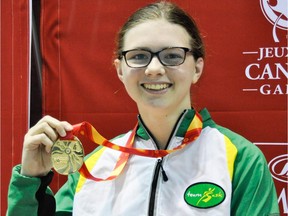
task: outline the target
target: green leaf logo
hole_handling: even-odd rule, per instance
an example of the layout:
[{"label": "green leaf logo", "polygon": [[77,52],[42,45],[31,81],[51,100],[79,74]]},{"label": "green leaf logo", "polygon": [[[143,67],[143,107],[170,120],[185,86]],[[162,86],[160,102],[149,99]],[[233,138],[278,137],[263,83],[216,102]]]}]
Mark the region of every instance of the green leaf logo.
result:
[{"label": "green leaf logo", "polygon": [[219,186],[213,183],[207,182],[202,182],[194,184],[193,184],[189,186],[186,190],[184,194],[184,199],[186,203],[194,207],[199,208],[209,208],[214,207],[222,203],[225,199],[226,195],[224,190]]}]

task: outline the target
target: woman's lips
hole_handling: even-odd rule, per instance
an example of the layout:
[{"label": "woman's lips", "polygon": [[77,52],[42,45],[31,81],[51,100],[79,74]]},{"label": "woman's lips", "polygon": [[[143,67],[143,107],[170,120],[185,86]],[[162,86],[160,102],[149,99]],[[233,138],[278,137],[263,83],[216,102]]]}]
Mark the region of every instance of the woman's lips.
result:
[{"label": "woman's lips", "polygon": [[142,86],[146,89],[150,90],[159,91],[160,91],[168,88],[172,85],[170,84],[165,83],[157,84],[153,83],[155,84],[142,84]]}]

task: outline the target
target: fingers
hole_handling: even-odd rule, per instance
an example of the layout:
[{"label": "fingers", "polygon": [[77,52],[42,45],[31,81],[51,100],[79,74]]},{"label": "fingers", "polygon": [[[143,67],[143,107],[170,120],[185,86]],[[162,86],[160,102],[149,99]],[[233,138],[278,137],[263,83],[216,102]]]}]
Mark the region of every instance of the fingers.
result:
[{"label": "fingers", "polygon": [[[42,126],[38,129],[42,129],[53,128],[51,129],[56,130],[57,134],[56,134],[58,137],[58,134],[62,137],[66,136],[66,131],[71,131],[73,128],[73,126],[67,122],[65,121],[60,121],[50,116],[46,116],[42,118],[37,124],[39,124]],[[53,136],[53,133],[51,133],[52,131],[48,129],[47,132]]]},{"label": "fingers", "polygon": [[63,137],[67,135],[66,131],[70,131],[74,128],[73,127],[72,125],[65,121],[60,121],[50,116],[45,116],[34,126],[29,130],[25,136],[25,139],[24,143],[25,149],[30,150],[34,150],[39,147],[40,144],[44,144],[46,152],[50,152],[51,147],[55,141],[56,141],[59,136]]},{"label": "fingers", "polygon": [[42,121],[44,122],[39,122],[33,127],[28,131],[27,135],[30,136],[35,136],[41,134],[45,135],[44,134],[48,137],[53,141],[55,141],[57,139],[58,135],[57,131],[48,124],[50,123]]},{"label": "fingers", "polygon": [[30,136],[27,134],[25,137],[24,142],[24,146],[26,150],[32,151],[39,148],[40,145],[44,145],[45,147],[45,151],[48,153],[50,153],[51,148],[54,142],[54,140],[52,140],[45,134],[43,133],[39,133],[41,134],[37,134]]}]

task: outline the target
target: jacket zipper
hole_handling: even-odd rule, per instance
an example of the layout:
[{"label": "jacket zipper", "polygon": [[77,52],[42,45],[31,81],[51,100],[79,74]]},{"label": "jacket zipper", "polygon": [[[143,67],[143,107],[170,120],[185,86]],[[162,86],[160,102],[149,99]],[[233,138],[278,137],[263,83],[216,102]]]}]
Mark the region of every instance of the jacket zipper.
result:
[{"label": "jacket zipper", "polygon": [[158,159],[156,166],[152,183],[152,188],[150,196],[149,207],[148,214],[149,216],[153,216],[154,212],[155,203],[156,193],[157,184],[160,171],[161,169],[163,180],[164,182],[168,181],[168,176],[166,174],[165,170],[163,168],[162,163],[163,159]]},{"label": "jacket zipper", "polygon": [[[159,174],[161,168],[163,180],[164,182],[168,181],[168,177],[162,165],[163,158],[158,160],[155,168],[154,175],[151,187],[150,199],[149,203],[148,212],[148,216],[153,216],[154,214],[155,201],[156,197],[156,192]],[[178,127],[178,123],[181,122],[187,112],[187,110],[185,110],[180,117],[177,122],[174,129],[173,130],[173,136],[170,137],[167,145],[165,149],[167,149],[170,143],[172,137],[175,136],[175,131],[176,131]],[[157,144],[156,144],[154,140],[155,140],[154,137],[152,137],[151,133],[147,131],[146,127],[144,127],[145,130],[148,135],[158,150],[159,148]],[[140,120],[141,122],[141,118],[140,116]],[[143,122],[142,124],[144,125]]]}]

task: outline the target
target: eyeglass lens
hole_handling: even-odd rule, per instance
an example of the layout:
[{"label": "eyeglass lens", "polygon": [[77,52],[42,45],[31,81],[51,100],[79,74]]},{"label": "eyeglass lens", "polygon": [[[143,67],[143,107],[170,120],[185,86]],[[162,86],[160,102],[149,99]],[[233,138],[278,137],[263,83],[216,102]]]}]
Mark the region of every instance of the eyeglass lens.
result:
[{"label": "eyeglass lens", "polygon": [[128,66],[133,67],[144,67],[148,65],[151,61],[153,56],[156,55],[161,63],[166,66],[175,66],[179,65],[183,63],[185,59],[186,51],[182,48],[168,48],[159,52],[153,53],[149,51],[145,50],[134,50],[128,51],[125,55],[126,62]]}]

